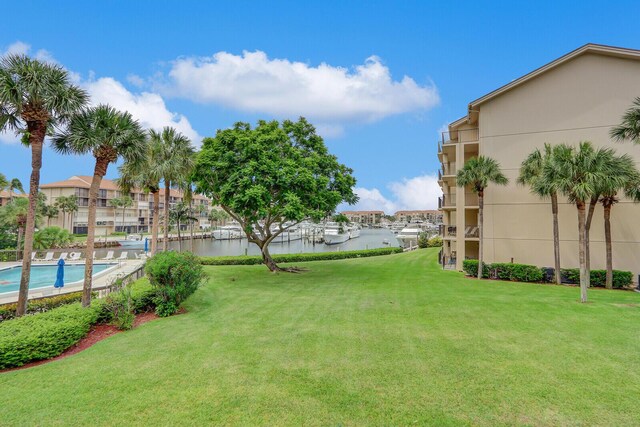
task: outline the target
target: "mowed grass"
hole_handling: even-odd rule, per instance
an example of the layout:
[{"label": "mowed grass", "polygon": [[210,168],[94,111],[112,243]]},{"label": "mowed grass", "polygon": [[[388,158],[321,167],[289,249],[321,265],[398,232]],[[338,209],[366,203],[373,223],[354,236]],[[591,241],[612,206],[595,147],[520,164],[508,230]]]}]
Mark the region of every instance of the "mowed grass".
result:
[{"label": "mowed grass", "polygon": [[185,304],[189,313],[155,321],[112,337],[75,356],[30,369],[0,374],[0,424],[5,425],[483,425],[640,425],[640,373],[636,366],[640,352],[640,293],[599,290],[590,291],[591,304],[578,304],[578,288],[465,279],[460,273],[440,271],[436,261],[437,250],[422,250],[411,253],[365,259],[304,263],[309,270],[301,274],[271,274],[262,266],[207,267],[210,281]]}]

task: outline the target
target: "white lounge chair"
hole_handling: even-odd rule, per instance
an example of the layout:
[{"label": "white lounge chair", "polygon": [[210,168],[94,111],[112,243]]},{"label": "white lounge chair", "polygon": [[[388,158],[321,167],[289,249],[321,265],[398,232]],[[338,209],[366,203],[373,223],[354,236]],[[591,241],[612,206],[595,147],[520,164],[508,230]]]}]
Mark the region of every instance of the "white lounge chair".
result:
[{"label": "white lounge chair", "polygon": [[127,260],[128,258],[128,253],[127,251],[123,251],[119,257],[116,259],[120,261],[124,260]]},{"label": "white lounge chair", "polygon": [[114,251],[108,251],[106,256],[102,259],[105,260],[113,260],[114,258]]},{"label": "white lounge chair", "polygon": [[68,255],[68,253],[66,252],[62,252],[64,253],[61,253],[59,258],[58,259],[66,260]]},{"label": "white lounge chair", "polygon": [[80,260],[82,254],[79,252],[74,252],[70,254],[69,261],[76,261]]},{"label": "white lounge chair", "polygon": [[36,256],[36,252],[32,252],[31,257],[32,262],[34,260]]},{"label": "white lounge chair", "polygon": [[39,261],[53,261],[54,253],[55,252],[47,252],[45,257],[44,258],[36,259]]}]

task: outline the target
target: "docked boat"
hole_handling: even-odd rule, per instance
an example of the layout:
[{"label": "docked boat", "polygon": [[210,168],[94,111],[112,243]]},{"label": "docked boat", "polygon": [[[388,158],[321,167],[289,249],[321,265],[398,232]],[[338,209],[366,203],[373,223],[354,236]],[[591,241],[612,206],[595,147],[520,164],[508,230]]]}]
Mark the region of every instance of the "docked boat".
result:
[{"label": "docked boat", "polygon": [[349,237],[350,239],[354,239],[355,238],[360,237],[361,229],[358,225],[355,224],[349,227],[348,226]]},{"label": "docked boat", "polygon": [[244,236],[242,229],[239,225],[229,225],[225,226],[221,226],[214,230],[213,229],[212,235],[215,239],[220,240],[227,240],[242,239]]},{"label": "docked boat", "polygon": [[348,229],[346,225],[335,223],[327,223],[324,230],[323,237],[324,243],[330,245],[343,243],[350,239],[350,234]]},{"label": "docked boat", "polygon": [[[291,228],[284,231],[273,239],[270,243],[287,243],[292,241],[301,240],[302,238],[302,231],[297,228]],[[271,232],[276,231],[275,229]]]},{"label": "docked boat", "polygon": [[409,224],[399,232],[396,237],[401,246],[405,247],[409,247],[417,244],[418,239],[420,234],[424,232],[424,231],[420,224]]},{"label": "docked boat", "polygon": [[144,239],[142,235],[129,235],[124,239],[118,240],[119,245],[124,247],[131,248],[143,248],[144,246]]}]

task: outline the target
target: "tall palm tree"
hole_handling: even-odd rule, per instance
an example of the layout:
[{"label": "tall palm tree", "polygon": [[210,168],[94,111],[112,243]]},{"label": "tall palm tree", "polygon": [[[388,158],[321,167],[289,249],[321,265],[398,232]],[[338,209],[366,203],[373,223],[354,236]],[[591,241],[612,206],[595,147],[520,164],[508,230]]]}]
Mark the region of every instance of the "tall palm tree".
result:
[{"label": "tall palm tree", "polygon": [[96,220],[96,207],[99,189],[103,178],[106,174],[109,164],[116,162],[121,157],[135,164],[142,157],[145,140],[145,135],[139,123],[127,112],[121,112],[107,105],[98,105],[72,117],[67,130],[57,133],[53,139],[53,146],[59,152],[67,154],[81,154],[92,153],[95,159],[94,173],[89,191],[88,222],[85,269],[85,274],[83,287],[82,306],[89,307],[91,300],[91,291],[93,267],[93,257]]},{"label": "tall palm tree", "polygon": [[557,183],[553,182],[545,181],[541,179],[543,164],[549,161],[552,153],[551,145],[545,143],[543,151],[537,149],[528,155],[526,159],[522,162],[517,183],[521,185],[528,185],[532,193],[542,198],[550,197],[551,202],[553,230],[554,262],[554,275],[556,284],[561,284],[561,278],[560,247],[559,237],[558,204]]},{"label": "tall palm tree", "polygon": [[191,172],[194,162],[194,149],[190,141],[187,137],[170,127],[165,127],[160,133],[152,129],[149,134],[152,144],[158,144],[162,149],[159,168],[162,170],[162,176],[164,183],[164,224],[163,249],[165,252],[168,248],[169,220],[170,196],[170,189],[177,184],[185,179]]},{"label": "tall palm tree", "polygon": [[181,224],[198,220],[192,214],[190,207],[184,202],[178,202],[171,208],[170,213],[170,221],[176,223],[177,227],[179,247],[180,252],[182,251],[181,228]]},{"label": "tall palm tree", "polygon": [[147,138],[143,151],[143,155],[140,163],[134,163],[125,161],[119,169],[120,176],[117,181],[119,186],[124,192],[128,192],[135,187],[142,189],[146,193],[150,193],[153,199],[152,206],[152,220],[151,229],[152,233],[151,242],[151,255],[154,256],[158,249],[158,235],[160,221],[159,216],[159,200],[160,182],[162,181],[165,162],[164,160],[165,152],[161,139],[155,139]]},{"label": "tall palm tree", "polygon": [[587,213],[588,206],[593,198],[600,190],[600,183],[607,179],[607,176],[616,174],[612,167],[616,164],[612,160],[615,152],[609,148],[603,148],[595,149],[589,141],[583,141],[577,148],[565,144],[561,144],[553,147],[550,160],[543,165],[542,174],[545,181],[556,182],[559,193],[564,195],[576,206],[578,219],[581,302],[587,302],[587,290],[590,284],[590,270],[587,261],[588,252]]},{"label": "tall palm tree", "polygon": [[58,208],[54,205],[46,205],[43,210],[42,215],[46,217],[47,219],[47,227],[51,226],[50,225],[50,221],[52,218],[56,218],[58,216],[59,212]]},{"label": "tall palm tree", "polygon": [[598,182],[598,193],[601,195],[599,200],[603,207],[604,213],[605,242],[606,248],[606,288],[612,289],[613,285],[613,265],[611,227],[610,221],[612,206],[620,201],[617,196],[619,191],[624,191],[626,196],[635,199],[637,202],[640,198],[640,173],[636,167],[634,160],[630,155],[625,154],[621,156],[616,156],[610,159],[613,163],[608,167],[612,172],[603,179]]},{"label": "tall palm tree", "polygon": [[508,185],[508,180],[505,175],[501,172],[499,163],[495,160],[489,157],[483,156],[479,156],[469,159],[457,173],[456,180],[458,187],[465,187],[470,186],[473,192],[477,193],[478,197],[479,210],[478,219],[479,238],[478,265],[478,279],[482,279],[483,251],[483,223],[484,191],[489,184]]},{"label": "tall palm tree", "polygon": [[69,215],[70,228],[72,228],[72,220],[71,216],[78,210],[78,199],[76,195],[71,195],[69,196],[61,196],[57,198],[53,206],[59,210],[63,212],[63,229],[67,229],[66,226],[66,220]]},{"label": "tall palm tree", "polygon": [[610,131],[611,138],[617,141],[623,141],[627,140],[631,141],[635,144],[640,144],[640,97],[636,97],[632,105],[625,113],[622,118],[620,125],[613,127]]},{"label": "tall palm tree", "polygon": [[[68,72],[60,66],[39,61],[24,55],[8,55],[0,58],[0,132],[13,131],[22,136],[22,141],[31,148],[32,169],[29,186],[29,206],[25,227],[24,250],[28,253],[32,252],[38,192],[40,181],[40,171],[42,164],[42,153],[45,135],[55,127],[64,126],[71,115],[81,110],[88,103],[88,96],[86,92],[71,83]],[[23,257],[22,269],[16,315],[21,316],[26,312],[31,265],[31,257]]]},{"label": "tall palm tree", "polygon": [[[123,191],[123,195],[119,197],[113,198],[109,200],[109,204],[117,211],[117,209],[122,209],[122,229],[121,231],[125,232],[125,215],[126,209],[133,205],[133,201],[131,197],[127,193]],[[114,223],[115,225],[115,220]]]}]

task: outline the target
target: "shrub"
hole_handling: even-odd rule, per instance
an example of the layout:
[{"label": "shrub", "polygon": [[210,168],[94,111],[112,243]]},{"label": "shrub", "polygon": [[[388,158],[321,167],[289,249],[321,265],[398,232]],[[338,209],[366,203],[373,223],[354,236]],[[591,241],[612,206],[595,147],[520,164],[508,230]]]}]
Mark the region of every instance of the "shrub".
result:
[{"label": "shrub", "polygon": [[45,313],[35,315],[25,316],[0,323],[0,369],[22,366],[29,362],[55,357],[84,337],[88,332],[97,319],[97,310],[92,308],[84,309],[76,303],[53,309]]},{"label": "shrub", "polygon": [[[467,259],[463,261],[463,270],[468,276],[472,276],[477,277],[478,271],[478,260],[471,259]],[[489,270],[488,265],[483,263],[483,267],[482,278],[489,278]]]},{"label": "shrub", "polygon": [[[324,260],[335,260],[376,256],[387,255],[403,252],[403,249],[398,247],[388,247],[386,248],[381,248],[365,250],[330,252],[292,254],[276,254],[272,256],[275,262],[279,263],[302,262]],[[262,264],[263,261],[261,256],[223,256],[219,257],[200,257],[201,264],[206,265],[253,265]]]},{"label": "shrub", "polygon": [[[619,289],[632,286],[633,276],[632,272],[628,271],[613,270],[613,288]],[[568,284],[579,284],[580,280],[580,276],[579,269],[574,268],[572,269],[561,269],[561,282]],[[590,282],[592,287],[605,287],[606,283],[606,270],[590,270]]]},{"label": "shrub", "polygon": [[156,292],[154,301],[156,305],[156,314],[163,317],[176,313],[181,303],[196,290],[200,283],[204,278],[203,270],[198,258],[190,253],[164,252],[157,254],[146,262],[145,271],[151,284],[154,288]]},{"label": "shrub", "polygon": [[427,248],[428,247],[442,247],[443,245],[443,240],[441,236],[435,236],[428,240]]},{"label": "shrub", "polygon": [[428,234],[425,232],[423,232],[419,234],[417,243],[419,248],[425,248],[429,247],[429,241]]},{"label": "shrub", "polygon": [[[64,294],[28,301],[26,314],[42,313],[57,307],[81,301],[82,295],[82,291]],[[0,322],[11,319],[15,317],[15,312],[17,307],[17,303],[6,304],[0,305]]]},{"label": "shrub", "polygon": [[108,317],[110,323],[121,330],[128,330],[132,328],[135,319],[134,306],[132,298],[131,286],[126,286],[116,292],[113,292],[106,296],[102,304],[101,312],[103,316]]},{"label": "shrub", "polygon": [[34,235],[34,249],[42,250],[44,249],[65,247],[71,243],[73,239],[72,235],[66,230],[55,226],[51,226],[38,231]]}]

